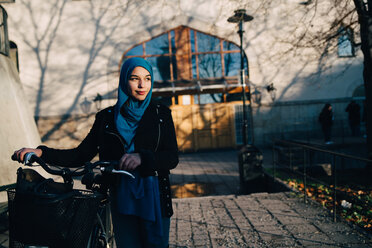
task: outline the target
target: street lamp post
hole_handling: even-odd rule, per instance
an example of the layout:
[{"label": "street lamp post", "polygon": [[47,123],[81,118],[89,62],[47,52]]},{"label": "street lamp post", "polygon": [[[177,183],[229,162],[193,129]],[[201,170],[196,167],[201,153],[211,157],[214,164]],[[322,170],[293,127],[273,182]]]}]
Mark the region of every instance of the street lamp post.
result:
[{"label": "street lamp post", "polygon": [[[243,123],[242,127],[243,139],[243,146],[240,150],[238,157],[239,165],[240,193],[246,194],[244,193],[261,192],[263,188],[259,186],[262,185],[263,176],[262,163],[262,153],[253,145],[254,141],[253,136],[253,130],[251,100],[251,93],[249,88],[248,95],[248,99],[247,99],[246,88],[246,84],[244,78],[244,62],[243,39],[243,23],[253,20],[252,16],[247,15],[245,9],[239,9],[233,12],[235,12],[234,16],[231,16],[227,21],[231,23],[239,23],[239,29],[238,33],[240,37],[240,45],[241,63],[240,74],[242,86],[243,108]],[[246,101],[249,100],[249,110],[251,126],[250,130],[251,132],[251,144],[248,145],[247,139],[247,135],[248,125],[247,120]]]},{"label": "street lamp post", "polygon": [[[246,146],[248,142],[247,141],[247,134],[248,124],[247,120],[246,101],[248,100],[250,104],[248,105],[251,106],[251,99],[250,92],[248,92],[248,98],[247,100],[246,89],[246,84],[244,78],[244,61],[243,40],[243,24],[244,22],[248,22],[253,20],[252,16],[246,14],[246,10],[244,9],[239,9],[234,11],[235,14],[233,16],[229,17],[227,21],[231,23],[238,23],[239,25],[239,29],[238,33],[240,37],[240,47],[241,63],[240,74],[242,86],[243,106],[243,125],[242,129],[243,139],[243,145]],[[253,134],[252,136],[252,142],[253,140]],[[251,114],[251,110],[250,108],[250,112]]]}]

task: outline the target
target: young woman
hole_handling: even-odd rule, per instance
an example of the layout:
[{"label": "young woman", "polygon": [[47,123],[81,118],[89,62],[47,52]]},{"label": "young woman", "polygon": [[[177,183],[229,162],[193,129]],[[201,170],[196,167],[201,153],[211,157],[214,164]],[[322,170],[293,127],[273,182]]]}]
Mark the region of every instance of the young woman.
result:
[{"label": "young woman", "polygon": [[121,68],[118,92],[118,100],[116,105],[98,112],[92,128],[89,133],[79,146],[73,149],[62,150],[41,146],[35,149],[25,148],[15,151],[18,161],[22,162],[27,152],[34,152],[46,162],[51,164],[69,167],[79,166],[92,159],[98,152],[100,160],[119,160],[119,169],[131,171],[137,177],[133,179],[122,176],[112,184],[112,210],[115,238],[118,247],[168,247],[170,218],[173,214],[169,178],[169,170],[175,168],[178,163],[178,151],[173,120],[169,109],[165,106],[154,104],[151,100],[153,81],[153,74],[151,65],[145,60],[141,58],[132,58],[125,61]]}]

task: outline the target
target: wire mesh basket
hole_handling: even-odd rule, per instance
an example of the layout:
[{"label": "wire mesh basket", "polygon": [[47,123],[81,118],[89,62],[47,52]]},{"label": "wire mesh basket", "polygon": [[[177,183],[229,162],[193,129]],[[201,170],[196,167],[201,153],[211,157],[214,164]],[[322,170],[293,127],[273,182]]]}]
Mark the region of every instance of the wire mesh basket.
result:
[{"label": "wire mesh basket", "polygon": [[26,245],[33,245],[59,248],[60,247],[86,247],[90,233],[96,220],[96,216],[100,202],[104,196],[100,194],[89,191],[79,190],[74,190],[70,192],[61,194],[45,194],[30,192],[17,191],[16,189],[11,189],[7,191],[8,193],[10,247],[23,247]]}]

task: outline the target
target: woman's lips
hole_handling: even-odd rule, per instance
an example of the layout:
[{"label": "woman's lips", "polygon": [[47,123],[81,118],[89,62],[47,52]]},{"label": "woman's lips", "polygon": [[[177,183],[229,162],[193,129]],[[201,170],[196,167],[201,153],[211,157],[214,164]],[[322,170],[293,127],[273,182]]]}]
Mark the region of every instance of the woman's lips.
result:
[{"label": "woman's lips", "polygon": [[145,95],[146,93],[146,91],[137,91],[137,94],[141,95]]}]

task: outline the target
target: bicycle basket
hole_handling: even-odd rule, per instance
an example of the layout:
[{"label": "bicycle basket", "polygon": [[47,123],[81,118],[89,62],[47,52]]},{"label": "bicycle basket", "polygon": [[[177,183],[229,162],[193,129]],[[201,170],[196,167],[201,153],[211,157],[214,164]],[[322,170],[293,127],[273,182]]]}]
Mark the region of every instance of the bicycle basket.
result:
[{"label": "bicycle basket", "polygon": [[22,244],[44,246],[59,248],[60,247],[84,247],[87,243],[96,218],[96,214],[103,195],[94,192],[82,190],[72,190],[68,192],[56,194],[35,192],[31,190],[9,189],[8,192],[9,225],[10,247],[23,247]]}]

